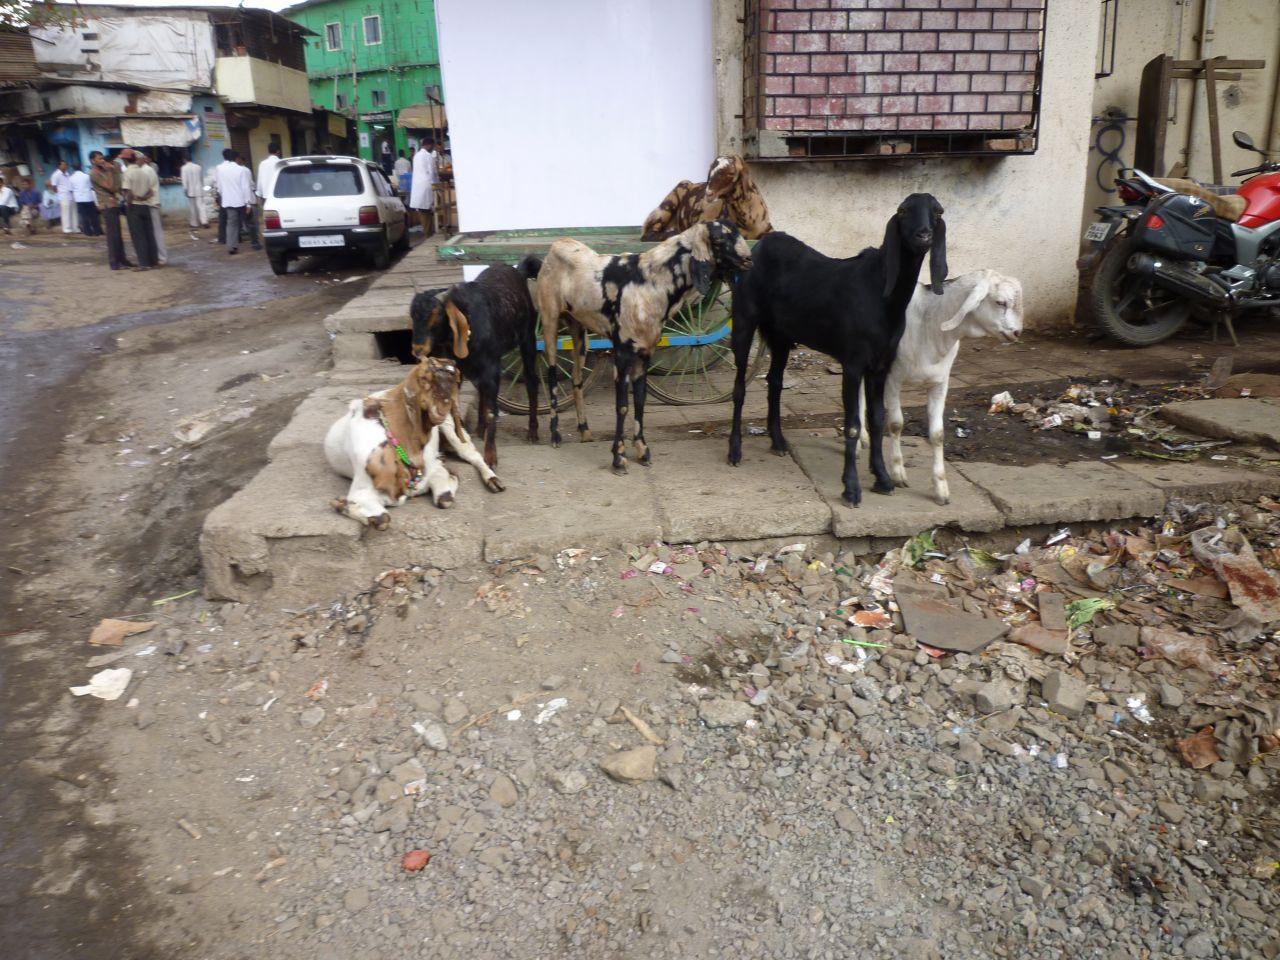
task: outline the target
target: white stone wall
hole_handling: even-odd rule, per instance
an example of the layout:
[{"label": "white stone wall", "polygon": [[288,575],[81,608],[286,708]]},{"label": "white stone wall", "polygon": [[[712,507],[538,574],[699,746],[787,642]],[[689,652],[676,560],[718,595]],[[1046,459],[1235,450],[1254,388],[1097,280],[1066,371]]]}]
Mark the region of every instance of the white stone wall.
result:
[{"label": "white stone wall", "polygon": [[[988,159],[912,159],[752,164],[752,172],[768,203],[773,224],[832,256],[848,256],[881,241],[885,223],[903,197],[918,190],[935,194],[947,210],[949,260],[952,274],[986,266],[1020,278],[1025,288],[1028,327],[1044,329],[1068,324],[1076,300],[1076,273],[1094,81],[1099,9],[1098,0],[1051,0],[1048,12],[1039,148],[1035,155]],[[717,143],[720,153],[741,150],[742,30],[741,0],[716,0],[714,28],[714,74],[717,91]],[[696,170],[688,172],[689,179],[701,179]]]}]

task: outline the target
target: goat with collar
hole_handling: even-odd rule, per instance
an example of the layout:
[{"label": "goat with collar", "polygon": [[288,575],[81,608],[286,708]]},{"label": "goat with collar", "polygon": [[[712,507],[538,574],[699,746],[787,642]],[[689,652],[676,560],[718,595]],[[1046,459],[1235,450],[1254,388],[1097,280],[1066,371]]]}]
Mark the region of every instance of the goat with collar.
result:
[{"label": "goat with collar", "polygon": [[733,285],[732,339],[736,368],[729,462],[735,466],[741,461],[741,418],[748,358],[754,333],[758,330],[771,351],[768,385],[768,428],[773,452],[784,456],[790,451],[781,429],[780,401],[784,372],[790,352],[798,343],[831,356],[841,364],[843,379],[844,434],[843,499],[855,507],[861,502],[861,488],[857,473],[856,444],[860,432],[859,399],[865,389],[871,440],[871,469],[876,479],[873,491],[888,494],[895,488],[883,459],[884,387],[903,333],[907,309],[926,258],[930,261],[931,290],[941,295],[946,274],[946,227],[941,204],[929,193],[908,195],[887,223],[882,244],[847,259],[828,258],[785,233],[770,233],[760,240],[754,250],[754,267]]},{"label": "goat with collar", "polygon": [[402,504],[408,497],[430,492],[435,505],[444,509],[453,505],[459,479],[445,468],[440,452],[441,435],[458,456],[475,466],[489,490],[497,492],[505,488],[477,450],[462,425],[458,397],[461,378],[457,365],[449,359],[429,358],[419,363],[399,385],[350,402],[347,413],[329,428],[324,444],[327,461],[337,473],[352,480],[347,496],[333,501],[335,510],[378,529],[386,528],[390,519],[386,508]]},{"label": "goat with collar", "polygon": [[[927,387],[928,438],[932,449],[934,498],[938,504],[949,504],[949,487],[945,476],[944,445],[944,417],[949,378],[962,339],[993,337],[1005,343],[1016,342],[1023,328],[1022,286],[1018,280],[990,270],[977,270],[946,281],[942,295],[936,297],[925,284],[919,284],[908,307],[905,330],[884,389],[888,433],[891,443],[890,469],[895,483],[908,486],[900,441],[904,422],[901,404],[901,389],[906,385]],[[865,428],[859,438],[859,446],[866,443]]]},{"label": "goat with collar", "polygon": [[612,449],[614,470],[624,474],[627,469],[624,438],[628,384],[634,395],[634,446],[638,461],[647,465],[652,457],[642,434],[649,365],[667,320],[694,294],[706,296],[717,279],[727,279],[751,266],[751,250],[733,225],[721,220],[698,224],[640,254],[600,255],[575,239],[559,239],[551,245],[537,278],[536,303],[541,316],[551,411],[550,428],[552,445],[559,446],[557,384],[557,337],[562,316],[568,325],[573,363],[573,394],[580,440],[591,440],[582,397],[583,370],[588,332],[611,339],[614,351],[616,424]]},{"label": "goat with collar", "polygon": [[700,222],[724,219],[734,223],[747,239],[757,239],[772,230],[767,207],[760,191],[751,178],[745,161],[738,155],[717,157],[710,166],[705,183],[681,180],[645,220],[642,232],[642,241],[657,241],[669,238]]}]

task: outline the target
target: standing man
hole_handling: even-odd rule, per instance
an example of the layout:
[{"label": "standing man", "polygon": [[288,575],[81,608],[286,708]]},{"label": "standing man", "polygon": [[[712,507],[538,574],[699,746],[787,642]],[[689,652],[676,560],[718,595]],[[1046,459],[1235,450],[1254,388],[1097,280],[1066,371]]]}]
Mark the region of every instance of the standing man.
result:
[{"label": "standing man", "polygon": [[380,140],[380,165],[385,176],[389,179],[391,178],[394,164],[394,160],[391,142],[386,139]]},{"label": "standing man", "polygon": [[73,191],[71,186],[68,165],[65,160],[60,160],[49,181],[49,185],[56,195],[60,211],[60,220],[63,234],[69,234],[77,230]]},{"label": "standing man", "polygon": [[11,234],[10,219],[18,210],[17,192],[0,177],[0,225],[6,235]]},{"label": "standing man", "polygon": [[433,236],[435,227],[433,215],[434,195],[433,189],[437,174],[437,157],[434,147],[434,140],[430,137],[425,137],[413,159],[410,202],[409,207],[416,212],[421,220],[427,237]]},{"label": "standing man", "polygon": [[236,162],[240,154],[229,148],[223,151],[224,161],[216,167],[218,193],[222,207],[227,215],[227,222],[225,240],[229,254],[237,254],[241,225],[253,201],[251,175],[247,167]]},{"label": "standing man", "polygon": [[77,164],[69,178],[76,209],[76,219],[83,235],[91,237],[100,236],[102,232],[97,216],[97,211],[92,183],[88,174]]},{"label": "standing man", "polygon": [[162,266],[167,264],[167,245],[164,232],[159,191],[159,181],[158,166],[155,160],[143,154],[139,153],[138,155],[154,174],[157,185],[154,205],[150,207],[153,229],[153,240],[155,252],[156,265]]},{"label": "standing man", "polygon": [[28,177],[22,182],[23,189],[18,193],[19,210],[19,222],[25,229],[28,235],[36,234],[40,218],[41,192],[35,188],[33,180]]},{"label": "standing man", "polygon": [[116,164],[106,158],[101,151],[94,151],[90,154],[91,166],[90,178],[96,203],[96,210],[101,216],[101,224],[105,232],[109,266],[113,271],[132,265],[126,258],[120,225],[122,186],[122,175]]},{"label": "standing man", "polygon": [[192,154],[188,153],[185,161],[180,170],[180,177],[188,205],[189,226],[193,229],[208,226],[208,216],[204,205],[203,192],[203,170],[200,164],[195,162]]},{"label": "standing man", "polygon": [[[262,224],[262,212],[271,194],[277,170],[282,161],[281,148],[279,143],[273,142],[268,146],[268,156],[262,160],[258,166],[255,191],[257,199],[257,224]],[[256,224],[253,235],[255,249],[259,247]]]},{"label": "standing man", "polygon": [[140,153],[126,147],[119,156],[129,164],[123,174],[122,185],[128,203],[127,220],[137,259],[135,270],[148,270],[157,264],[152,209],[159,206],[159,181],[155,170]]}]

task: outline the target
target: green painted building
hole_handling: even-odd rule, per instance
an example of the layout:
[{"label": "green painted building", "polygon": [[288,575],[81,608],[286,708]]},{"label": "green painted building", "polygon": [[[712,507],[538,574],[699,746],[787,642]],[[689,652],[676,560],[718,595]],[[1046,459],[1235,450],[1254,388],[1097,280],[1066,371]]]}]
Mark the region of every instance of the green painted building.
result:
[{"label": "green painted building", "polygon": [[304,51],[313,105],[351,116],[356,122],[359,156],[381,161],[385,143],[394,158],[400,149],[409,155],[418,137],[434,127],[438,140],[445,121],[434,0],[305,0],[282,11],[285,17],[314,31]]}]

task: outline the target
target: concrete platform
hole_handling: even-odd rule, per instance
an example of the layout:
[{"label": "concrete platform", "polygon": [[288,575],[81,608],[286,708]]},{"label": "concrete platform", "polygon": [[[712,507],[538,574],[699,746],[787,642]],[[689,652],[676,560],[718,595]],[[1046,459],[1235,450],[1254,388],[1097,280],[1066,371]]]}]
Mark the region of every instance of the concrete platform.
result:
[{"label": "concrete platform", "polygon": [[956,463],[955,469],[986,492],[1003,516],[1006,525],[1110,520],[1161,514],[1165,501],[1166,491],[1134,474],[1102,461],[1017,466],[977,463]]},{"label": "concrete platform", "polygon": [[1236,440],[1242,442],[1280,448],[1280,401],[1258,398],[1212,399],[1179,402],[1166,405],[1159,411],[1162,418],[1182,428],[1203,436]]},{"label": "concrete platform", "polygon": [[[789,438],[793,454],[831,511],[831,530],[838,537],[909,537],[925,529],[949,526],[974,532],[993,531],[1005,525],[1004,517],[985,492],[948,465],[948,484],[951,496],[949,505],[937,505],[932,493],[932,454],[927,442],[919,438],[903,438],[903,453],[909,486],[897,488],[891,496],[871,492],[874,481],[865,449],[859,459],[859,477],[863,491],[862,503],[855,509],[842,499],[843,445],[841,439],[833,438]],[[767,438],[753,438],[766,445]]]},{"label": "concrete platform", "polygon": [[[372,531],[331,510],[330,500],[345,493],[348,482],[330,471],[322,456],[323,435],[351,399],[400,381],[407,368],[378,358],[371,333],[385,323],[407,325],[407,305],[415,283],[424,288],[461,275],[458,265],[432,263],[433,250],[421,246],[376,282],[371,290],[325,321],[334,338],[335,366],[268,447],[269,463],[250,484],[208,515],[200,541],[209,597],[244,601],[270,596],[274,602],[294,603],[364,586],[382,569],[416,563],[449,569],[556,552],[567,547],[615,548],[624,543],[763,540],[833,534],[860,551],[937,526],[982,533],[1006,526],[1112,520],[1158,515],[1173,496],[1205,501],[1280,493],[1280,474],[1208,462],[1098,461],[1021,466],[949,462],[950,504],[941,507],[932,500],[931,458],[923,439],[903,440],[909,485],[890,496],[873,495],[865,451],[859,462],[865,493],[861,508],[849,508],[840,498],[842,447],[837,438],[791,434],[792,457],[772,456],[765,437],[744,436],[744,461],[736,470],[727,464],[724,437],[672,435],[679,428],[725,418],[727,407],[653,407],[652,421],[669,420],[669,430],[651,430],[654,462],[649,468],[633,463],[625,477],[612,473],[608,441],[533,445],[500,430],[498,472],[508,490],[490,494],[470,466],[453,460],[449,467],[461,477],[456,507],[442,512],[422,497],[393,510],[389,530]],[[1280,405],[1253,399],[1198,401],[1173,406],[1192,410],[1197,433],[1244,426],[1248,440],[1280,443]],[[475,393],[467,385],[462,400],[470,408]]]}]

